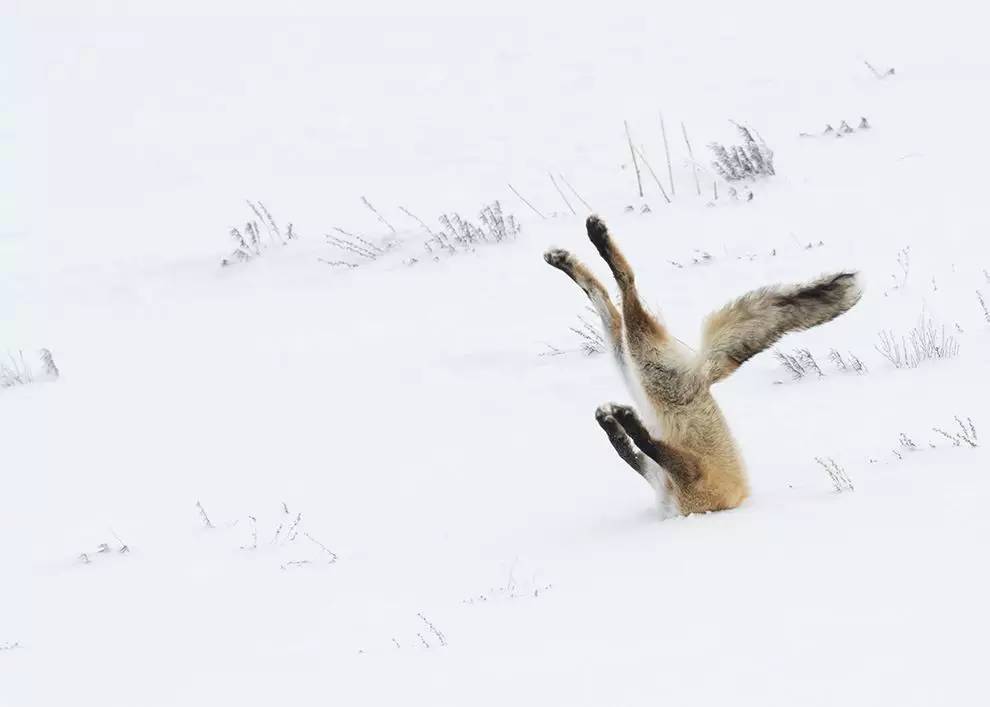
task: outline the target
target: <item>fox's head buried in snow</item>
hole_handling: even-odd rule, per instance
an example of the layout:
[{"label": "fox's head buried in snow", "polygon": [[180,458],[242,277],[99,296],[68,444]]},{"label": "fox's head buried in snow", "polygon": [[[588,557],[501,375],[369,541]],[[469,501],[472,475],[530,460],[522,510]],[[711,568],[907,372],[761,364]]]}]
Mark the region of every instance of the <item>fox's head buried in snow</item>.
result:
[{"label": "fox's head buried in snow", "polygon": [[565,250],[550,250],[543,255],[546,262],[568,275],[586,293],[601,318],[606,340],[643,418],[630,406],[607,404],[598,407],[595,417],[620,457],[647,480],[656,491],[664,514],[685,514],[734,508],[744,501],[749,492],[744,464],[723,416],[709,389],[711,385],[729,375],[747,360],[771,346],[785,334],[823,324],[849,310],[862,296],[856,272],[832,273],[807,284],[766,287],[747,293],[706,317],[701,351],[694,352],[675,339],[643,306],[637,293],[633,271],[601,219],[594,215],[587,218],[587,235],[613,273],[621,294],[620,308],[614,305],[605,287],[582,262]]}]

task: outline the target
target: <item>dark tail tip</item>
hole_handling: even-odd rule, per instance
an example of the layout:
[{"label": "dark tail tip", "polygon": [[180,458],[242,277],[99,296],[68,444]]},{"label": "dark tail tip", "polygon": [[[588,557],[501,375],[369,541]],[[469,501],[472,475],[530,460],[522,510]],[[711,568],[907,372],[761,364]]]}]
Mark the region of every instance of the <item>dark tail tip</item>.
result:
[{"label": "dark tail tip", "polygon": [[851,309],[861,299],[862,291],[858,272],[851,271],[826,275],[808,286],[802,287],[780,297],[778,304],[787,307],[795,307],[802,315],[801,328],[807,328],[827,322]]}]

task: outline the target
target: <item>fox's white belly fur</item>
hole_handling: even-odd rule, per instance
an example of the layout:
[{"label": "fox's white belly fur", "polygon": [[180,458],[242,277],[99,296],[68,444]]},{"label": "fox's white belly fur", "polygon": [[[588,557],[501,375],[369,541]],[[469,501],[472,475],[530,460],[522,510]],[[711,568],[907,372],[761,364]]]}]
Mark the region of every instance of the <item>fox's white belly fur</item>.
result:
[{"label": "fox's white belly fur", "polygon": [[[630,358],[629,347],[625,345],[623,353],[623,360],[619,366],[623,379],[646,428],[658,439],[663,439],[663,425],[655,407],[646,392],[640,376],[639,369]],[[653,460],[643,455],[644,468],[642,474],[654,490],[656,497],[656,504],[661,520],[682,515],[680,508],[670,486],[670,480],[663,468]]]}]

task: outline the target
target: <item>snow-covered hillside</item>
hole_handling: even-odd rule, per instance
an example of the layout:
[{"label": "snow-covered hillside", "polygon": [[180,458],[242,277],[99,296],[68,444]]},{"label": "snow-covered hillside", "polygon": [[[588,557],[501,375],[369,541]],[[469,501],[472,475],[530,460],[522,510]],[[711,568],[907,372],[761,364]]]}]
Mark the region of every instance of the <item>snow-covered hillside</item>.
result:
[{"label": "snow-covered hillside", "polygon": [[[0,144],[0,366],[30,369],[38,381],[0,387],[0,705],[625,705],[657,704],[848,705],[981,705],[990,580],[985,560],[990,436],[990,313],[990,216],[984,204],[990,51],[969,3],[940,3],[938,10],[845,1],[807,8],[721,2],[581,19],[574,8],[536,9],[515,17],[468,17],[463,6],[425,16],[225,16],[144,14],[137,8],[3,8],[0,87],[6,100]],[[753,495],[736,511],[658,521],[651,489],[618,459],[593,417],[599,403],[629,399],[607,356],[583,352],[584,295],[540,257],[549,246],[566,247],[607,276],[583,228],[590,206],[605,219],[636,270],[641,293],[681,340],[696,346],[703,315],[751,288],[850,268],[862,272],[866,295],[848,315],[775,346],[805,367],[798,380],[768,351],[714,388],[749,466]],[[739,143],[733,120],[754,127],[775,152],[776,176],[731,185],[714,177],[708,142]],[[958,354],[898,369],[878,351],[883,331],[904,340],[923,320],[954,341]],[[430,236],[456,215],[485,229],[478,211],[495,202],[520,228],[467,246]],[[669,191],[659,113],[663,112],[676,191],[668,205],[644,164],[640,199],[624,124]],[[229,230],[260,221],[260,255],[221,268],[236,246]],[[855,489],[838,493],[818,460],[843,468]],[[282,235],[273,237],[244,200],[266,206]],[[680,125],[684,124],[698,165],[699,197]],[[60,375],[42,371],[41,348],[50,350]],[[957,418],[977,434],[975,447],[961,437]]]}]

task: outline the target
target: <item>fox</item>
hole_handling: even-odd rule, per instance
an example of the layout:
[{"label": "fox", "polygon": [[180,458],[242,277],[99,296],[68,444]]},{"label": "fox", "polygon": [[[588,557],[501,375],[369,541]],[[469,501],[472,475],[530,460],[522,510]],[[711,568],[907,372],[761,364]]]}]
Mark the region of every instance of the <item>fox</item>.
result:
[{"label": "fox", "polygon": [[543,260],[569,277],[584,291],[601,320],[605,342],[637,407],[607,402],[596,409],[595,418],[620,459],[648,482],[654,491],[662,518],[733,509],[742,504],[750,494],[746,467],[725,418],[710,389],[789,332],[804,330],[829,322],[852,308],[863,295],[858,271],[832,273],[803,284],[769,286],[747,292],[706,317],[702,329],[702,345],[696,353],[680,341],[643,305],[638,293],[634,273],[601,217],[592,214],[586,221],[587,236],[612,273],[621,297],[617,307],[608,291],[590,269],[565,249],[546,250]]}]

